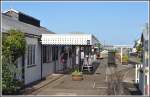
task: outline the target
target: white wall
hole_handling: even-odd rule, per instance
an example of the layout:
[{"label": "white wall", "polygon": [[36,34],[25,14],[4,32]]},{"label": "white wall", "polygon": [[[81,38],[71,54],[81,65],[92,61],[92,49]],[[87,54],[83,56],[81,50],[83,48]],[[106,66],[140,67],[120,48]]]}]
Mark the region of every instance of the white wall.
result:
[{"label": "white wall", "polygon": [[16,77],[17,79],[22,80],[22,57],[20,57],[18,58],[17,71],[18,71]]},{"label": "white wall", "polygon": [[150,95],[150,88],[149,90],[150,86],[149,76],[149,72],[147,75],[147,82],[148,82],[147,86],[148,90],[146,91],[148,91],[148,95]]},{"label": "white wall", "polygon": [[139,70],[142,69],[143,70],[143,64],[136,64],[136,66],[135,70],[136,68],[135,73],[135,82],[139,84],[139,88],[140,90],[143,94],[144,96],[144,83],[145,85],[144,80],[145,80],[144,77],[145,79],[144,74],[145,76],[144,71],[143,73]]},{"label": "white wall", "polygon": [[[50,52],[51,56],[50,54],[51,58],[51,62],[47,63],[42,63],[42,76],[43,78],[55,72],[55,64],[59,64],[58,63],[58,61],[52,61],[52,48],[50,49],[51,51],[50,50],[51,54]],[[52,47],[52,46],[51,45],[51,47]],[[55,63],[55,62],[56,62],[57,63]]]},{"label": "white wall", "polygon": [[[149,65],[148,61],[149,57],[148,46],[148,41],[146,40],[144,40],[144,45],[143,50],[144,48],[143,53],[143,62],[144,70],[148,70],[148,73],[144,73],[143,78],[144,76],[144,79],[143,84],[144,82],[143,87],[144,87],[143,92],[144,95],[148,95],[149,93],[149,89],[148,85],[149,87]],[[147,79],[145,78],[147,75]],[[147,87],[148,89],[147,91],[146,89]],[[146,82],[147,82],[147,83],[146,84]]]},{"label": "white wall", "polygon": [[[26,39],[27,45],[31,44],[36,45],[35,54],[35,63],[36,65],[32,67],[26,67],[28,66],[27,63],[27,49],[26,47],[25,58],[25,73],[24,75],[25,79],[25,83],[26,85],[31,83],[33,82],[41,79],[41,44],[39,43],[37,38],[32,38],[26,37]],[[42,77],[45,77],[51,74],[55,73],[55,62],[53,61],[49,63],[42,63]],[[69,58],[67,67],[72,68],[72,60],[73,59]],[[58,58],[59,60],[56,61],[57,66],[60,67],[61,65],[59,61],[60,60],[60,55],[58,55]],[[19,63],[19,68],[21,69],[22,62],[22,58],[19,58],[18,65]],[[59,48],[59,52],[60,54],[60,50]],[[21,75],[20,78],[18,79],[21,79]]]},{"label": "white wall", "polygon": [[26,49],[25,60],[25,84],[29,84],[30,83],[41,79],[41,50],[40,43],[38,43],[38,39],[36,38],[31,38],[27,37],[26,40],[28,46],[28,44],[32,44],[36,45],[35,52],[35,66],[31,67],[27,67],[27,51]]},{"label": "white wall", "polygon": [[[42,77],[45,77],[51,74],[55,73],[55,69],[54,65],[55,67],[55,62],[54,61],[50,63],[43,63],[42,72]],[[57,70],[56,68],[57,72],[57,74],[60,69],[61,71],[63,67],[62,66],[58,60],[56,62],[57,65],[56,66]],[[69,60],[67,62],[67,68],[72,68],[72,60],[70,57]],[[69,61],[70,61],[70,62],[69,63]]]},{"label": "white wall", "polygon": [[42,70],[42,77],[45,77],[49,75],[50,74],[54,73],[54,68],[55,62],[54,61],[50,63],[43,63],[42,67],[43,65]]}]

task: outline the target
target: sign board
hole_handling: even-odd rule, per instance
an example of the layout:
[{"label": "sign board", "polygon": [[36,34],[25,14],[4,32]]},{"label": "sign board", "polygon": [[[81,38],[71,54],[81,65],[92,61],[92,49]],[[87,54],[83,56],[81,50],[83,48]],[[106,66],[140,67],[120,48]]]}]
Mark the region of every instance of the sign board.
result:
[{"label": "sign board", "polygon": [[81,59],[84,59],[84,52],[82,50],[81,55]]},{"label": "sign board", "polygon": [[87,40],[87,45],[90,45],[90,40]]}]

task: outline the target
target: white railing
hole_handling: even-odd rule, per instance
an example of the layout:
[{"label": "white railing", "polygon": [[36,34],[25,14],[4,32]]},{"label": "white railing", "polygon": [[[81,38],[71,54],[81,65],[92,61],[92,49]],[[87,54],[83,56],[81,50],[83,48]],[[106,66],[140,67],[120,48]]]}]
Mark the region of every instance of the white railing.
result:
[{"label": "white railing", "polygon": [[139,78],[140,80],[139,76],[140,78],[139,74],[140,76],[140,70],[143,66],[143,64],[136,64],[135,67],[135,83],[139,83]]}]

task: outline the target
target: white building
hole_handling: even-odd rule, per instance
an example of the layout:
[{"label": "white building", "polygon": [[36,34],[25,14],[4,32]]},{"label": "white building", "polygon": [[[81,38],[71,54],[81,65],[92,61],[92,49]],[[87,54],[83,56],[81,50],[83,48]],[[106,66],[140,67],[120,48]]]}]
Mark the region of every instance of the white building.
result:
[{"label": "white building", "polygon": [[136,47],[140,45],[141,43],[141,38],[139,38],[139,39],[135,41],[135,44],[132,50],[133,53],[136,53],[137,52]]},{"label": "white building", "polygon": [[54,32],[50,31],[43,27],[41,27],[39,19],[35,19],[35,18],[18,11],[11,9],[2,13],[2,33],[7,35],[7,31],[11,29],[16,29],[21,31],[25,33],[26,41],[26,48],[25,55],[21,55],[23,56],[18,59],[18,68],[21,69],[21,76],[18,76],[18,79],[22,80],[26,86],[27,85],[30,84],[34,82],[42,79],[53,73],[63,73],[64,71],[64,66],[60,64],[61,56],[62,52],[65,50],[68,56],[67,57],[67,61],[65,70],[74,68],[75,63],[79,65],[80,63],[80,51],[81,47],[84,47],[86,51],[87,50],[91,51],[91,46],[98,42],[99,42],[93,35],[89,34],[55,34]]},{"label": "white building", "polygon": [[149,32],[148,25],[147,23],[142,33],[141,37],[142,47],[143,47],[142,54],[142,64],[136,66],[136,79],[135,79],[138,84],[139,82],[139,87],[143,94],[144,95],[149,95],[149,86],[150,88],[149,81],[149,65],[150,67],[149,62],[150,60],[149,55],[150,51],[149,53]]}]

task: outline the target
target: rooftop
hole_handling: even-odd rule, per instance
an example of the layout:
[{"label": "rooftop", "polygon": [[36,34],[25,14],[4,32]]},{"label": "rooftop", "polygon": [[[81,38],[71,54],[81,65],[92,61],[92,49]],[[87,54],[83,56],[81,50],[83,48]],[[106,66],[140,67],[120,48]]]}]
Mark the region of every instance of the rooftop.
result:
[{"label": "rooftop", "polygon": [[20,30],[25,33],[37,35],[48,34],[50,33],[53,34],[55,33],[51,31],[46,28],[41,26],[39,27],[26,23],[20,21],[9,16],[4,13],[6,13],[10,11],[12,11],[16,13],[18,13],[20,12],[13,9],[9,9],[11,10],[3,11],[5,12],[1,13],[2,15],[2,32],[6,33],[8,30],[12,29],[16,29]]},{"label": "rooftop", "polygon": [[24,13],[20,11],[18,11],[14,9],[11,8],[7,10],[2,12],[4,14],[11,11],[17,13],[17,14],[21,13],[27,16],[35,19],[39,21],[40,21],[40,20],[34,17]]}]

